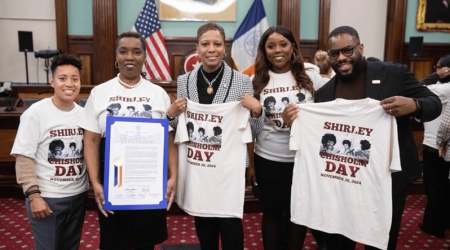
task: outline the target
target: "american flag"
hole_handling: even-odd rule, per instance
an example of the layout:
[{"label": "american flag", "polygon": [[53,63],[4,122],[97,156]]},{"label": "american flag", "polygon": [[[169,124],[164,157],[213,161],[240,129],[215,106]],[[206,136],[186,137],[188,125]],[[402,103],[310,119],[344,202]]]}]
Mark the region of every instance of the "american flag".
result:
[{"label": "american flag", "polygon": [[171,81],[171,75],[167,51],[163,35],[161,29],[161,25],[158,18],[158,14],[154,0],[146,0],[145,4],[134,24],[132,29],[140,33],[144,39],[146,44],[146,52],[147,56],[146,61],[143,67],[143,71],[147,73],[147,78],[159,80],[164,80]]}]

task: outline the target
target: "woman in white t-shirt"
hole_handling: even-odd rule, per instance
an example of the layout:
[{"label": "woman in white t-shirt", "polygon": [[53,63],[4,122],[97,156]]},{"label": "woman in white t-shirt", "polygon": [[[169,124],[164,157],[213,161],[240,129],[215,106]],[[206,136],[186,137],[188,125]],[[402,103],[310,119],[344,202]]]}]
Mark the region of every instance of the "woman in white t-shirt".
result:
[{"label": "woman in white t-shirt", "polygon": [[[79,246],[84,218],[86,209],[87,193],[89,186],[85,166],[83,160],[83,149],[75,149],[76,145],[82,145],[83,131],[77,127],[77,122],[83,109],[74,102],[79,93],[82,64],[78,58],[67,55],[61,55],[53,58],[50,68],[52,73],[51,85],[54,90],[54,95],[33,104],[22,114],[18,131],[11,153],[16,159],[16,172],[17,182],[22,186],[26,199],[26,209],[33,233],[35,244],[35,249],[41,250],[54,249],[63,249],[76,250]],[[67,149],[73,149],[70,155]]]},{"label": "woman in white t-shirt", "polygon": [[[289,150],[289,143],[290,127],[283,121],[282,114],[285,108],[294,104],[308,102],[313,102],[314,91],[323,85],[319,76],[319,81],[312,81],[308,73],[319,74],[311,70],[307,73],[296,41],[291,31],[283,26],[276,26],[268,29],[262,36],[258,48],[255,63],[255,73],[253,81],[255,99],[247,101],[251,102],[256,101],[262,106],[262,115],[265,121],[253,130],[256,135],[254,151],[254,170],[256,174],[251,180],[254,185],[258,184],[262,192],[261,198],[263,209],[262,233],[264,250],[279,249],[287,249],[288,244],[293,249],[300,249],[306,233],[306,227],[297,226],[290,222],[290,198],[295,152]],[[288,105],[280,105],[272,111],[265,106],[274,102],[278,103],[291,103]],[[295,235],[296,241],[288,240],[290,234]]]},{"label": "woman in white t-shirt", "polygon": [[[170,104],[170,98],[164,89],[148,81],[141,76],[141,72],[146,59],[145,42],[139,33],[132,31],[128,31],[119,35],[116,41],[116,67],[119,71],[117,77],[94,87],[91,92],[78,124],[85,130],[84,139],[86,163],[99,212],[100,238],[100,249],[154,249],[154,245],[166,241],[167,237],[166,209],[142,210],[126,210],[104,211],[102,206],[105,202],[103,191],[104,155],[105,150],[106,116],[122,116],[148,118],[165,119],[167,110]],[[166,197],[169,201],[168,208],[169,209],[174,196],[177,174],[177,148],[173,142],[174,134],[169,128],[168,143],[168,175]],[[151,169],[150,163],[141,165]],[[134,107],[131,112],[129,107]]]},{"label": "woman in white t-shirt", "polygon": [[[243,202],[244,196],[241,200],[240,195],[244,193],[245,179],[244,173],[245,169],[245,161],[238,160],[235,164],[229,164],[222,161],[215,166],[213,171],[209,170],[205,171],[190,170],[188,174],[185,168],[189,159],[187,154],[180,150],[179,164],[178,193],[177,198],[183,209],[194,217],[196,232],[202,249],[219,249],[219,241],[222,250],[235,250],[244,249],[244,233],[242,224]],[[206,114],[211,109],[215,109],[213,105],[223,105],[229,103],[236,103],[246,96],[252,98],[253,92],[250,78],[233,69],[224,61],[225,56],[225,31],[219,24],[208,22],[199,27],[197,31],[197,51],[201,61],[192,71],[178,77],[177,82],[177,100],[172,103],[168,111],[168,115],[173,118],[171,124],[175,128],[186,125],[179,124],[180,117],[188,100],[193,103],[200,103]],[[231,131],[232,127],[222,127],[211,121],[206,121],[206,125],[208,138],[208,143],[213,148],[223,148],[219,145],[229,145],[233,144],[242,146],[243,138],[222,137],[226,131]],[[240,212],[230,213],[229,207],[210,210],[210,203],[217,203],[213,200],[219,196],[226,200]],[[198,141],[200,134],[195,134],[201,123],[194,120],[195,126],[190,121],[186,124],[190,141]],[[217,180],[223,183],[234,183],[230,187],[220,188],[215,187],[208,190],[208,180]],[[260,107],[259,103],[255,106],[247,106],[242,103],[243,107],[252,111],[252,116],[259,117],[259,113],[253,113],[254,108],[257,112]],[[202,190],[196,190],[194,185],[204,185]],[[189,207],[187,203],[196,204],[196,210]],[[204,195],[201,199],[197,196],[199,192]],[[228,174],[218,175],[217,171]],[[248,119],[251,123],[253,119],[249,115]],[[234,156],[232,150],[229,154]]]}]

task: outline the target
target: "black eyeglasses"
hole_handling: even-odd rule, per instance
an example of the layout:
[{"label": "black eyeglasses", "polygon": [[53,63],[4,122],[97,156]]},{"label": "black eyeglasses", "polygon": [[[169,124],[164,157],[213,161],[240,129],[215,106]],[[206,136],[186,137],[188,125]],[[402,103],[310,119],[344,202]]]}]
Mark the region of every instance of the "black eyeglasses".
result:
[{"label": "black eyeglasses", "polygon": [[330,59],[334,60],[338,59],[338,58],[341,52],[344,56],[345,56],[349,57],[353,55],[353,52],[355,48],[359,45],[359,43],[354,46],[355,47],[348,48],[344,48],[337,50],[329,50],[328,53],[327,53],[330,58]]},{"label": "black eyeglasses", "polygon": [[434,65],[433,68],[437,70],[437,69],[441,69],[443,66],[438,65]]}]

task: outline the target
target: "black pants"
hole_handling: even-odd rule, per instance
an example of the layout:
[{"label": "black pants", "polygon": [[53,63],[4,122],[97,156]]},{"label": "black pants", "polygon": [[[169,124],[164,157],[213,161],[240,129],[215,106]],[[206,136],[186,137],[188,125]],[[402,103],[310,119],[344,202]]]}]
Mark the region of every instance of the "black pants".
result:
[{"label": "black pants", "polygon": [[244,244],[244,234],[243,229],[242,220],[238,218],[227,218],[205,217],[194,217],[195,225],[197,234],[202,250],[219,250],[219,237],[220,235],[222,250],[243,250]]},{"label": "black pants", "polygon": [[[388,250],[395,250],[397,244],[401,223],[402,216],[406,200],[407,192],[406,188],[400,192],[392,196],[393,202],[392,221],[390,230],[389,235]],[[357,243],[342,235],[338,234],[329,234],[315,230],[314,231],[313,235],[320,235],[320,238],[326,241],[327,250],[354,250]],[[378,249],[369,245],[364,248],[367,250],[373,250]]]},{"label": "black pants", "polygon": [[422,228],[424,231],[437,237],[445,237],[445,228],[450,225],[450,181],[448,178],[450,166],[450,163],[445,161],[438,154],[438,150],[425,145],[422,147],[423,155],[423,181],[425,192],[427,199],[423,221]]},{"label": "black pants", "polygon": [[[263,210],[262,225],[262,231],[263,245],[265,250],[286,250],[290,244],[289,241],[290,230],[298,227],[291,227],[290,216],[290,206],[292,181],[294,162],[278,162],[269,160],[262,157],[257,154],[254,154],[254,161],[256,177],[258,183],[261,190],[261,195],[260,199],[262,203]],[[300,235],[296,238],[304,236]],[[299,241],[296,245],[301,243]],[[306,229],[304,231],[306,234]]]}]

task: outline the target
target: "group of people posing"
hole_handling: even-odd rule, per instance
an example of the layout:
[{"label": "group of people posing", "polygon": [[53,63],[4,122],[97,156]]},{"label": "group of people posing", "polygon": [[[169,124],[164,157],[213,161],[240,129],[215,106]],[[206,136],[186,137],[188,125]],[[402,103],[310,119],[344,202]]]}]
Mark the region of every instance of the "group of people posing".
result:
[{"label": "group of people posing", "polygon": [[[261,189],[262,219],[262,234],[264,249],[301,249],[309,226],[320,249],[354,249],[356,241],[366,243],[366,249],[395,249],[408,186],[420,177],[421,171],[410,125],[410,116],[425,122],[435,119],[441,112],[441,103],[438,97],[419,83],[405,65],[367,60],[363,57],[364,47],[355,28],[344,26],[333,29],[328,38],[328,56],[335,74],[328,82],[332,70],[326,69],[321,76],[304,62],[295,38],[290,30],[283,26],[271,27],[262,34],[257,50],[254,75],[249,77],[231,68],[225,61],[225,33],[223,27],[209,21],[198,28],[196,49],[201,62],[191,71],[177,78],[177,99],[172,103],[164,89],[144,79],[140,74],[146,57],[144,40],[139,33],[131,31],[121,33],[116,41],[116,63],[119,73],[116,77],[93,88],[84,109],[74,102],[80,90],[81,61],[73,56],[63,55],[54,58],[51,67],[54,96],[32,105],[22,116],[16,140],[11,153],[16,157],[17,179],[26,197],[26,208],[35,239],[36,249],[78,249],[85,210],[89,178],[99,212],[100,236],[100,249],[151,249],[168,239],[166,209],[105,211],[102,206],[105,202],[103,182],[105,155],[106,116],[135,116],[168,119],[170,125],[168,135],[168,175],[166,195],[169,210],[173,200],[182,209],[194,217],[196,231],[202,250],[218,250],[220,242],[222,250],[238,250],[244,248],[244,232],[242,223],[245,187],[247,182]],[[343,158],[347,163],[356,159],[359,153],[368,160],[369,148],[378,149],[379,139],[361,140],[363,136],[377,135],[376,128],[342,125],[330,126],[331,133],[347,133],[339,137],[343,144],[332,160],[329,151],[336,146],[336,138],[324,141],[322,135],[314,139],[306,138],[292,143],[293,137],[305,122],[318,122],[298,120],[302,115],[302,104],[314,111],[314,103],[337,101],[335,106],[345,109],[342,113],[350,113],[377,100],[375,110],[396,128],[393,132],[398,141],[392,142],[392,154],[380,157],[378,152],[360,167],[381,167],[380,172],[388,173],[388,203],[383,203],[387,218],[386,242],[373,242],[363,237],[373,226],[357,227],[364,233],[349,233],[334,226],[339,220],[329,222],[330,226],[312,223],[315,215],[325,211],[326,205],[316,209],[317,213],[300,215],[297,204],[302,193],[314,189],[308,181],[297,183],[308,168],[317,167],[312,164],[302,165],[304,155],[292,149],[294,144],[305,143],[315,151],[314,155],[327,161],[326,171],[334,178],[321,178],[329,182],[338,182],[337,175],[344,173]],[[56,139],[74,143],[84,150],[76,156],[83,160],[50,161],[49,146]],[[80,132],[53,136],[52,130],[73,129]],[[395,166],[379,164],[377,158],[391,158]],[[64,178],[55,178],[55,169],[65,168]],[[331,160],[341,161],[337,170],[333,170]],[[350,166],[347,173],[358,174],[355,166]],[[340,103],[342,99],[361,101],[356,103]],[[361,144],[361,149],[353,150],[353,144]],[[346,221],[347,229],[352,227],[353,221]],[[380,185],[384,183],[373,182],[361,184]],[[364,208],[376,211],[379,207]],[[300,223],[305,216],[311,219]],[[359,196],[356,192],[345,196]]]}]

